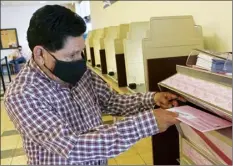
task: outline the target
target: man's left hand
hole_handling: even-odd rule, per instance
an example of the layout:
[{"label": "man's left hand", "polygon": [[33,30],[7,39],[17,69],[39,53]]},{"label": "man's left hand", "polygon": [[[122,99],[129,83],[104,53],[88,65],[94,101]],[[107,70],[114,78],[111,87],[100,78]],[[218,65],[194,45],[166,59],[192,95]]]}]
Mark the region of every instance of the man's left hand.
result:
[{"label": "man's left hand", "polygon": [[172,107],[172,106],[176,107],[178,106],[178,102],[177,100],[184,102],[186,102],[185,99],[184,99],[181,97],[171,93],[167,92],[159,92],[155,94],[154,99],[156,105],[164,109],[167,109]]}]

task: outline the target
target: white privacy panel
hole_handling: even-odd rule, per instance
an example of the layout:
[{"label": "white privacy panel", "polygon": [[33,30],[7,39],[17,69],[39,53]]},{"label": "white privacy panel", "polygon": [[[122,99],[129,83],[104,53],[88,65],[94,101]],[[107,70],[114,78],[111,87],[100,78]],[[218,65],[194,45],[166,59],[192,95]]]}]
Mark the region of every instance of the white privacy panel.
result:
[{"label": "white privacy panel", "polygon": [[88,35],[85,42],[86,46],[87,60],[91,60],[90,46],[90,40],[92,39],[92,35],[93,33],[94,32],[90,31],[89,30]]},{"label": "white privacy panel", "polygon": [[126,69],[127,83],[129,84],[131,83],[142,84],[145,82],[144,79],[144,69],[143,64],[142,45],[142,40],[146,35],[146,33],[149,28],[149,22],[134,22],[129,24],[129,31],[127,37],[128,38],[124,40],[124,45],[125,63]]},{"label": "white privacy panel", "polygon": [[138,62],[134,63],[131,63],[127,64],[127,82],[128,84],[132,83],[141,84],[145,83],[144,75],[143,71],[144,72],[143,62]]},{"label": "white privacy panel", "polygon": [[122,25],[109,27],[106,30],[106,34],[104,40],[104,46],[106,55],[107,67],[108,72],[112,72],[116,73],[117,72],[116,65],[116,59],[115,54],[122,54],[124,49],[123,48],[123,40],[126,38],[129,27],[129,24],[120,24]]},{"label": "white privacy panel", "polygon": [[106,56],[107,70],[109,72],[116,72],[115,55],[114,41],[117,37],[117,26],[112,26],[107,29],[107,33],[104,40],[104,44]]},{"label": "white privacy panel", "polygon": [[192,16],[170,16],[166,17],[157,17],[151,18],[150,25],[151,28],[154,27],[151,31],[150,33],[150,37],[155,42],[153,42],[157,47],[170,46],[176,46],[197,44],[201,42],[200,41],[199,35],[196,30],[195,28],[195,24],[193,19]]},{"label": "white privacy panel", "polygon": [[117,29],[117,40],[116,38],[114,42],[115,48],[115,53],[118,54],[124,54],[124,48],[123,43],[125,38],[126,39],[128,34],[129,28],[129,24],[122,24],[118,26]]},{"label": "white privacy panel", "polygon": [[[146,37],[142,41],[142,45],[144,74],[145,78],[144,81],[146,84],[146,88],[148,91],[148,60],[153,59],[166,58],[188,56],[193,49],[197,48],[202,49],[203,47],[203,41],[202,30],[201,26],[196,26],[192,16],[168,16],[164,17],[154,17],[150,19],[150,26],[149,30],[146,34]],[[163,70],[165,69],[161,69],[161,71]]]},{"label": "white privacy panel", "polygon": [[105,33],[105,30],[106,28],[102,29],[100,29],[96,30],[95,36],[93,37],[93,41],[94,53],[95,61],[96,65],[100,64],[100,52],[99,52],[101,47],[100,46],[100,39],[104,37]]},{"label": "white privacy panel", "polygon": [[100,46],[100,50],[103,49],[105,49],[104,41],[108,33],[110,27],[106,27],[105,29],[104,27],[104,31],[103,34],[99,40]]}]

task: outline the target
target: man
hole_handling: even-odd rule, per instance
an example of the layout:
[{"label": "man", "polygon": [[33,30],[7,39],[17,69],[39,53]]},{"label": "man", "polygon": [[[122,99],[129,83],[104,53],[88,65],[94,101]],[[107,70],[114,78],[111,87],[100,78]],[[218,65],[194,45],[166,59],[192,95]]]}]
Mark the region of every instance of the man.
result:
[{"label": "man", "polygon": [[18,46],[18,49],[10,56],[12,56],[12,60],[8,62],[11,64],[14,64],[14,68],[16,74],[17,73],[20,71],[20,64],[25,63],[26,61],[26,60],[23,54],[22,50],[22,46]]},{"label": "man", "polygon": [[90,27],[90,16],[86,16],[85,15],[84,20],[86,24],[86,30],[83,35],[84,40],[86,40],[87,36],[88,36],[88,32],[89,32],[91,28]]},{"label": "man", "polygon": [[[176,106],[178,97],[169,93],[152,93],[125,95],[120,95],[113,92],[110,89],[100,78],[86,67],[86,63],[82,56],[82,51],[85,46],[84,40],[82,36],[86,29],[85,23],[83,19],[68,9],[57,5],[47,5],[37,10],[32,16],[27,33],[28,42],[33,55],[31,59],[10,86],[5,96],[5,101],[6,109],[11,119],[22,136],[24,143],[24,147],[28,157],[28,164],[37,165],[102,165],[107,164],[107,159],[113,157],[127,150],[135,143],[142,138],[156,134],[164,131],[170,126],[179,122],[176,120],[177,114],[160,109],[152,110],[155,104],[164,108]],[[125,119],[112,125],[103,125],[101,118],[102,113],[125,116]]]}]

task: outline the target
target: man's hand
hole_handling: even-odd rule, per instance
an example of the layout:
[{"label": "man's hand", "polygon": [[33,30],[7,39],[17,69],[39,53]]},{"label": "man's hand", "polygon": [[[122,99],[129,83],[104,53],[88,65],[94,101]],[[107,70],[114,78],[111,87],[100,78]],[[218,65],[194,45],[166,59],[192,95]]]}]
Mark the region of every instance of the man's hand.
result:
[{"label": "man's hand", "polygon": [[164,109],[167,109],[172,107],[173,106],[177,107],[178,105],[177,99],[178,100],[184,102],[185,102],[185,98],[184,100],[183,98],[171,93],[167,92],[159,92],[155,94],[154,99],[156,105]]},{"label": "man's hand", "polygon": [[155,110],[154,111],[154,115],[156,119],[159,130],[160,133],[165,131],[171,126],[175,124],[179,123],[179,120],[175,119],[178,117],[178,113],[172,112],[165,110],[161,109],[157,109]]}]

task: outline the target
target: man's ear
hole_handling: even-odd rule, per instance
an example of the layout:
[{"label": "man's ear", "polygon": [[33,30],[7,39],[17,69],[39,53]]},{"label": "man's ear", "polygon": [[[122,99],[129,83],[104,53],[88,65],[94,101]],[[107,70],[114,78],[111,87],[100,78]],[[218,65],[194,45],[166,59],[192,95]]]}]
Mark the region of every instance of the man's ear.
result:
[{"label": "man's ear", "polygon": [[35,46],[33,50],[33,53],[34,59],[37,63],[37,64],[41,66],[42,64],[43,66],[45,62],[43,54],[43,48],[40,46]]}]

